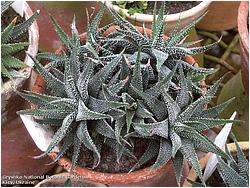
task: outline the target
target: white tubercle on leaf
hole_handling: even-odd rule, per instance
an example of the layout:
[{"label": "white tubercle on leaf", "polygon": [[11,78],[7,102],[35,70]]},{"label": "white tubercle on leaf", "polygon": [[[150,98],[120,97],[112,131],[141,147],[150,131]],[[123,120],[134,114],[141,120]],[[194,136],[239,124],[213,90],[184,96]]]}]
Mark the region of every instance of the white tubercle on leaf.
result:
[{"label": "white tubercle on leaf", "polygon": [[[214,144],[223,150],[225,150],[225,145],[229,134],[231,130],[232,126],[233,123],[227,123],[221,130],[219,134],[217,135],[215,139]],[[216,168],[218,161],[216,154],[212,154],[211,153],[207,154],[210,155],[204,172],[204,176],[203,177],[205,182],[211,175],[212,175]],[[236,115],[236,112],[234,112],[230,118],[230,120],[234,120]]]},{"label": "white tubercle on leaf", "polygon": [[17,13],[22,17],[24,16],[24,9],[25,1],[23,0],[16,0],[11,6],[15,11]]},{"label": "white tubercle on leaf", "polygon": [[[42,151],[46,151],[49,145],[52,140],[54,133],[50,126],[44,125],[40,125],[34,121],[33,117],[29,115],[20,115],[21,118],[25,126],[33,140],[37,147]],[[51,151],[57,152],[60,150],[58,149],[60,148],[56,147]]]}]

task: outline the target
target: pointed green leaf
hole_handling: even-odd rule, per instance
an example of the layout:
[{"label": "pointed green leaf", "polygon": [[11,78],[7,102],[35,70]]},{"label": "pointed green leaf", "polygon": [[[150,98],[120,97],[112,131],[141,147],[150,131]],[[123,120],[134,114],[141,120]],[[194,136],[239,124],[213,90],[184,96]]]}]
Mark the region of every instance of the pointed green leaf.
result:
[{"label": "pointed green leaf", "polygon": [[91,120],[103,119],[107,118],[111,118],[111,116],[104,114],[92,111],[86,107],[84,103],[80,99],[78,106],[78,112],[77,114],[76,121]]},{"label": "pointed green leaf", "polygon": [[160,147],[157,159],[156,160],[156,161],[151,169],[151,171],[152,171],[160,167],[165,164],[169,159],[170,161],[171,155],[171,145],[166,139],[162,138],[160,140]]}]

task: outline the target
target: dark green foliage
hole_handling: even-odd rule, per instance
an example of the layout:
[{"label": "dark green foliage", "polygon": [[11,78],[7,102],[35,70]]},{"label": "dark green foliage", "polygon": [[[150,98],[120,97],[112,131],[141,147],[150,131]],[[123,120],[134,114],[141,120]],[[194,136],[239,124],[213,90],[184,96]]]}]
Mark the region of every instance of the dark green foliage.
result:
[{"label": "dark green foliage", "polygon": [[[143,154],[131,171],[139,168],[151,160],[155,160],[151,170],[159,168],[169,160],[173,160],[177,181],[179,185],[184,160],[188,161],[202,180],[202,174],[196,153],[196,149],[215,153],[226,158],[228,156],[203,135],[202,131],[218,125],[222,125],[232,121],[216,119],[219,113],[226,107],[228,103],[209,109],[205,107],[213,97],[221,80],[211,87],[207,93],[202,92],[199,79],[193,79],[199,76],[203,77],[214,72],[213,70],[195,67],[182,60],[182,57],[206,50],[212,46],[196,48],[181,47],[178,45],[197,21],[195,21],[180,32],[173,35],[167,41],[163,41],[164,27],[164,3],[155,22],[154,20],[152,37],[141,34],[132,24],[122,18],[113,10],[109,10],[114,19],[114,23],[120,27],[114,32],[103,38],[102,34],[108,27],[97,32],[102,14],[104,9],[101,10],[88,26],[87,40],[85,44],[80,43],[76,28],[72,29],[72,37],[66,36],[54,19],[55,28],[66,47],[63,55],[43,54],[38,55],[39,58],[49,59],[53,62],[62,62],[59,66],[51,63],[44,68],[34,59],[35,67],[43,76],[50,90],[45,96],[34,93],[19,93],[22,97],[38,105],[38,109],[19,112],[25,114],[31,114],[37,119],[42,119],[45,123],[59,119],[61,123],[49,148],[42,156],[46,155],[52,149],[61,142],[63,143],[60,153],[61,156],[68,148],[73,147],[72,163],[74,167],[77,163],[80,146],[85,147],[92,151],[97,165],[101,159],[101,147],[103,143],[113,148],[117,156],[117,162],[123,154],[134,158],[132,146],[136,144],[136,139],[145,138],[150,143]],[[57,75],[52,73],[51,68],[58,69]],[[200,93],[194,98],[193,92]],[[56,75],[65,76],[59,79]]]},{"label": "dark green foliage", "polygon": [[148,5],[146,4],[149,2],[145,1],[114,1],[113,4],[115,4],[119,6],[119,7],[123,9],[127,9],[129,15],[133,15],[135,13],[143,13],[144,10],[146,10]]},{"label": "dark green foliage", "polygon": [[1,1],[1,15],[7,10],[12,3],[14,3],[14,1]]},{"label": "dark green foliage", "polygon": [[[14,58],[14,54],[26,48],[29,44],[28,42],[20,42],[16,43],[12,42],[13,40],[18,38],[19,37],[25,32],[27,31],[30,26],[35,20],[39,13],[37,10],[29,19],[17,25],[15,25],[17,17],[1,32],[1,80],[3,80],[3,78],[7,78],[12,79],[16,77],[18,77],[18,75],[15,70],[23,68],[26,66],[23,62],[24,61],[19,59],[15,57]],[[4,9],[10,5],[9,2],[4,2]],[[2,1],[1,4],[2,6]]]}]

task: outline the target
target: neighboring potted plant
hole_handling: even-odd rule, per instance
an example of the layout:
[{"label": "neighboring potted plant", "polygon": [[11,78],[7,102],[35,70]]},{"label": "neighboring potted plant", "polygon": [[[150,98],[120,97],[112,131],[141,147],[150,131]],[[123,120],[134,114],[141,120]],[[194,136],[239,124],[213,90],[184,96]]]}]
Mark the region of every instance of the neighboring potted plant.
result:
[{"label": "neighboring potted plant", "polygon": [[[2,29],[1,36],[1,112],[2,117],[1,122],[2,123],[1,130],[1,147],[2,151],[1,156],[1,164],[2,184],[4,185],[5,176],[23,177],[23,175],[42,175],[52,167],[50,166],[40,166],[46,162],[50,162],[48,157],[47,160],[36,161],[29,156],[39,152],[36,146],[25,128],[21,125],[21,121],[16,115],[16,111],[21,109],[22,104],[24,104],[22,99],[15,92],[16,89],[27,88],[30,80],[29,79],[33,64],[32,60],[25,54],[25,50],[32,55],[36,55],[38,50],[38,41],[39,37],[37,24],[35,20],[39,14],[39,10],[33,13],[28,4],[24,2],[23,7],[19,5],[19,1],[14,3],[10,1],[1,2],[1,24]],[[18,6],[17,13],[10,6],[15,6],[17,2]],[[23,18],[17,14],[23,14]],[[23,53],[19,51],[23,49]]]},{"label": "neighboring potted plant", "polygon": [[[202,2],[194,1],[166,1],[166,6],[164,19],[167,26],[164,32],[166,35],[170,35],[170,34],[183,28],[189,24],[196,20],[196,24],[202,20],[202,17],[206,12],[211,2],[209,1],[200,1]],[[154,18],[152,9],[153,10],[154,6],[159,7],[161,2],[149,1],[102,1],[110,7],[133,24],[139,26],[144,26],[147,28],[151,28],[152,23],[155,18]],[[199,40],[199,37],[194,27],[189,33],[185,40],[187,42]],[[194,55],[194,58],[199,65],[203,64],[203,54],[202,53]],[[201,46],[200,41],[194,46]]]},{"label": "neighboring potted plant", "polygon": [[241,63],[242,70],[241,68],[242,74],[242,79],[246,93],[247,92],[248,94],[249,90],[249,2],[245,1],[242,1],[240,4],[238,11],[238,29],[240,37],[241,62],[242,64]]},{"label": "neighboring potted plant", "polygon": [[[164,36],[164,17],[165,7],[163,3],[158,16],[152,24],[152,30],[134,26],[120,16],[113,10],[109,9],[116,25],[110,24],[99,30],[98,28],[105,9],[104,5],[89,24],[86,33],[79,35],[74,20],[71,26],[72,30],[72,38],[68,37],[52,17],[55,28],[64,45],[55,54],[47,53],[38,54],[37,59],[31,56],[34,62],[35,67],[39,74],[32,91],[17,92],[18,94],[33,104],[31,109],[23,110],[18,112],[32,137],[37,144],[41,144],[41,139],[34,136],[34,131],[50,126],[55,132],[48,146],[38,158],[48,155],[70,172],[76,175],[82,176],[87,180],[102,183],[109,186],[172,186],[181,185],[188,171],[187,160],[202,180],[202,174],[195,150],[201,150],[205,152],[212,152],[227,158],[227,155],[203,134],[204,131],[215,126],[236,121],[224,119],[217,119],[217,115],[228,105],[229,101],[207,110],[206,106],[213,97],[222,79],[218,81],[205,92],[205,85],[200,82],[215,70],[196,67],[194,59],[190,56],[212,48],[216,43],[201,47],[191,47],[197,42],[183,43],[183,39],[194,26],[197,19],[180,31],[173,34],[168,37]],[[40,58],[50,60],[44,68],[39,62]]]},{"label": "neighboring potted plant", "polygon": [[[166,1],[167,8],[164,13],[165,17],[165,21],[167,25],[165,32],[166,34],[170,34],[174,29],[178,22],[179,28],[183,28],[195,20],[200,17],[205,14],[208,8],[212,1],[203,1],[199,2],[193,1],[186,2],[184,1],[180,2],[176,1]],[[154,6],[154,1],[110,1],[104,2],[110,7],[111,7],[118,13],[122,15],[132,23],[136,25],[143,26],[144,23],[146,27],[150,28],[154,18],[152,10]],[[159,8],[160,2],[155,3]],[[151,13],[147,13],[147,11],[150,12]]]},{"label": "neighboring potted plant", "polygon": [[15,112],[20,108],[22,101],[20,97],[15,94],[15,89],[19,89],[23,87],[30,76],[31,71],[32,67],[32,61],[29,57],[25,55],[25,51],[28,51],[31,55],[36,55],[38,50],[38,44],[39,36],[37,23],[35,21],[36,17],[40,14],[37,10],[34,14],[26,2],[23,7],[24,19],[16,13],[14,11],[10,6],[13,2],[5,1],[1,3],[2,7],[1,14],[1,20],[3,32],[2,30],[1,35],[1,86],[1,111],[2,123],[6,122],[15,118],[16,116]]},{"label": "neighboring potted plant", "polygon": [[[185,182],[184,186],[196,185],[197,186],[203,186],[222,187],[226,186],[229,187],[248,187],[249,185],[249,164],[248,160],[249,154],[249,143],[247,142],[239,142],[238,143],[236,139],[234,139],[234,143],[230,143],[226,145],[226,151],[230,157],[230,158],[225,161],[219,157],[216,158],[218,158],[218,162],[217,167],[213,174],[210,176],[206,182],[206,185],[200,183],[198,181],[193,169],[190,172],[188,177],[187,178],[188,181]],[[202,168],[205,168],[209,159],[210,155],[206,155],[204,158],[200,159],[200,161]]]}]

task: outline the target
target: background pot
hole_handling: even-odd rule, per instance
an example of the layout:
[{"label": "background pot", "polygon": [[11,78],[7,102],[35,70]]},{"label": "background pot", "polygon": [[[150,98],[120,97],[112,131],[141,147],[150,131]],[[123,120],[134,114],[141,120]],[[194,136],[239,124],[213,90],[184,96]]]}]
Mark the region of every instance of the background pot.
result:
[{"label": "background pot", "polygon": [[[70,36],[71,34],[70,24],[71,24],[75,14],[76,20],[76,26],[78,29],[79,33],[86,32],[87,28],[87,18],[85,9],[89,10],[90,15],[94,9],[94,16],[100,8],[101,3],[94,1],[62,1],[58,2],[54,1],[29,1],[30,7],[34,10],[40,10],[40,15],[38,19],[37,17],[37,22],[39,26],[40,31],[39,42],[39,50],[43,52],[53,52],[61,46],[62,44],[56,32],[55,32],[53,24],[50,18],[51,15],[56,19],[61,28]],[[107,11],[105,11],[101,25],[105,25],[111,22],[112,18],[109,15]]]},{"label": "background pot", "polygon": [[[149,172],[150,167],[133,172],[129,174],[127,173],[116,173],[114,174],[110,173],[106,173],[96,172],[92,170],[82,167],[77,166],[75,170],[73,171],[74,175],[83,176],[87,180],[94,182],[98,182],[110,186],[176,186],[175,176],[172,164],[172,161],[169,161],[159,169],[152,172]],[[35,83],[32,89],[33,92],[43,93],[45,89],[45,82],[42,76],[38,75]],[[62,166],[68,171],[70,170],[71,164],[70,160],[64,157],[63,157],[57,162]],[[182,179],[182,183],[189,170],[188,164],[186,162],[183,169]],[[191,56],[187,56],[183,59],[192,65],[196,64],[194,59]],[[108,29],[104,34],[104,36],[116,31],[114,26]],[[86,37],[86,33],[82,33],[81,38],[82,42],[85,43]],[[53,160],[56,157],[57,153],[50,153],[49,155]],[[60,53],[64,47],[60,47],[55,53]],[[143,32],[143,28],[139,27],[135,27],[139,30],[137,31]],[[150,35],[151,31],[150,29],[146,29],[146,32]],[[167,36],[164,36],[165,40],[167,39]],[[30,107],[35,108],[33,105]],[[29,124],[24,126],[30,126]]]},{"label": "background pot", "polygon": [[[165,20],[167,25],[166,30],[166,34],[170,34],[171,32],[179,21],[180,18],[180,28],[182,28],[189,24],[195,19],[196,19],[204,14],[208,8],[211,2],[212,1],[203,1],[191,9],[182,12],[180,13],[170,14],[166,16],[166,20]],[[108,7],[113,7],[113,8],[118,14],[121,10],[129,21],[134,24],[140,26],[144,23],[147,28],[151,28],[151,25],[153,21],[153,15],[148,14],[136,13],[130,16],[127,12],[127,10],[126,9],[122,9],[118,6],[117,5],[113,5],[111,1],[105,1]]]},{"label": "background pot", "polygon": [[237,27],[237,23],[238,7],[240,3],[239,1],[212,1],[208,9],[207,15],[196,25],[197,28],[206,30],[211,31],[219,31],[231,29]]},{"label": "background pot", "polygon": [[102,184],[85,180],[85,178],[83,177],[77,176],[73,176],[68,173],[61,173],[52,176],[38,183],[35,187],[62,187],[66,186],[65,183],[70,176],[71,182],[71,186],[74,187],[107,187],[103,184]]},{"label": "background pot", "polygon": [[242,79],[245,90],[248,94],[249,90],[249,28],[248,24],[249,12],[249,2],[247,1],[242,1],[240,4],[238,11],[238,30],[240,37],[240,41],[241,59],[241,63]]},{"label": "background pot", "polygon": [[[31,72],[33,64],[32,60],[26,55],[24,62],[28,67],[27,67],[23,69],[19,70],[19,72],[25,75],[24,78],[15,78],[14,82],[10,80],[3,84],[2,88],[1,89],[1,110],[2,124],[8,121],[12,120],[17,117],[16,112],[16,111],[20,110],[21,107],[23,103],[23,101],[20,97],[15,94],[15,90],[18,89],[26,89],[30,87],[29,77],[30,77]],[[28,47],[27,52],[34,56],[37,54],[38,48],[39,35],[38,26],[36,21],[34,21],[32,25],[30,27],[28,31],[29,35],[29,41],[30,45]],[[24,8],[24,12],[25,20],[32,16],[33,12],[32,11],[27,3],[25,3]]]},{"label": "background pot", "polygon": [[[242,150],[246,156],[249,156],[249,142],[238,142],[239,145]],[[205,168],[209,158],[210,154],[209,152],[207,155],[199,160],[200,165],[202,170]],[[198,177],[197,176],[194,169],[191,169],[188,175],[187,179],[194,181],[196,181]],[[235,143],[230,143],[228,144],[227,145],[227,146],[231,154],[234,155],[237,153],[237,149],[236,148]],[[183,185],[183,187],[192,187],[192,186],[186,179]]]}]

